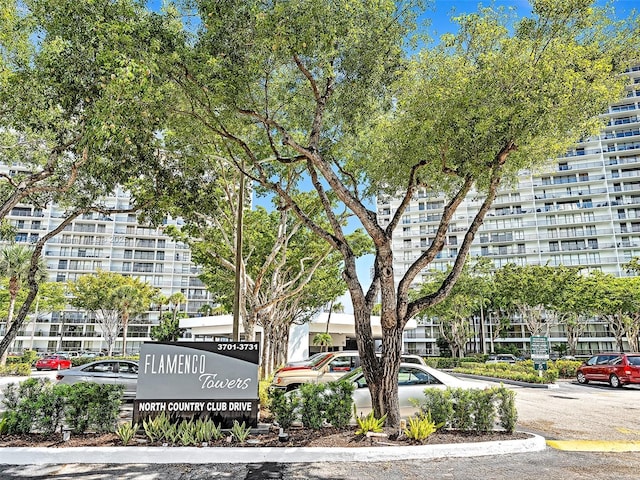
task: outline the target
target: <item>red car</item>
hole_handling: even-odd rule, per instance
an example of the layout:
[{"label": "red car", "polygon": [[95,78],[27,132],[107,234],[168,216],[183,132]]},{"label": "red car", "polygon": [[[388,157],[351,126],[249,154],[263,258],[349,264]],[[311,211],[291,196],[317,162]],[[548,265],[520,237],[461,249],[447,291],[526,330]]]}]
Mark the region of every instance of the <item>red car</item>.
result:
[{"label": "red car", "polygon": [[579,367],[577,371],[577,381],[582,384],[586,384],[590,381],[606,382],[615,388],[628,384],[635,383],[640,383],[640,353],[602,353],[593,356]]},{"label": "red car", "polygon": [[38,360],[35,365],[36,370],[40,371],[43,370],[57,370],[68,369],[72,366],[72,362],[64,356],[58,355],[51,355]]}]

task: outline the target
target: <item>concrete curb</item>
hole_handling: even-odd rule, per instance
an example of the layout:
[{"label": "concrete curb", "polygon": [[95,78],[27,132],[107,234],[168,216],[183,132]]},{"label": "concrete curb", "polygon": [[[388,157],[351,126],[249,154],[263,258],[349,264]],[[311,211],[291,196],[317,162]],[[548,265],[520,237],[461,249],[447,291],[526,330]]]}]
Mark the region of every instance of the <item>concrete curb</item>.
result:
[{"label": "concrete curb", "polygon": [[495,383],[500,383],[520,386],[529,388],[552,389],[556,389],[560,387],[557,383],[549,384],[539,384],[508,379],[504,379],[495,377],[492,377],[456,372],[449,370],[448,373],[453,373],[457,376],[467,378],[479,380],[489,381]]},{"label": "concrete curb", "polygon": [[46,448],[12,447],[0,449],[0,464],[13,465],[75,464],[204,464],[257,463],[264,462],[287,463],[344,462],[364,462],[482,456],[542,451],[546,449],[546,442],[543,437],[533,434],[531,438],[514,440],[468,443],[398,447],[326,448],[233,447],[229,448],[223,447],[90,447]]}]

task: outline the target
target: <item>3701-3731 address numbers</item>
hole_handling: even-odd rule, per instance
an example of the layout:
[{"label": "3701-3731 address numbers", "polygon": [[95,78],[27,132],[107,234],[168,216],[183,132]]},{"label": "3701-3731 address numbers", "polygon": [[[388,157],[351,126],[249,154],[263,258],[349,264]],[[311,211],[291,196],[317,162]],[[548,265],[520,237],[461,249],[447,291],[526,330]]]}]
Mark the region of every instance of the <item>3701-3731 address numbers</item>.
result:
[{"label": "3701-3731 address numbers", "polygon": [[221,343],[217,344],[217,349],[220,351],[248,351],[257,350],[259,344],[255,343],[242,343],[231,342],[227,343]]}]

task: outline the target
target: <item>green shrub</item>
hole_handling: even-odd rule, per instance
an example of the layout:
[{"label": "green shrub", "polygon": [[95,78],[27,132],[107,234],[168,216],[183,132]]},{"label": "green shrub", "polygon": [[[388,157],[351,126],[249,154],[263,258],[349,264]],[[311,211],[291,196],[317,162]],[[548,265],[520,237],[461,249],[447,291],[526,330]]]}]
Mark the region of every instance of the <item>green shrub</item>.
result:
[{"label": "green shrub", "polygon": [[269,390],[271,383],[271,378],[259,381],[259,387],[258,391],[259,395],[259,403],[261,409],[268,409],[270,406]]},{"label": "green shrub", "polygon": [[424,398],[420,399],[415,402],[420,409],[421,415],[425,416],[428,415],[432,418],[435,423],[445,425],[449,424],[453,414],[453,404],[451,400],[451,390],[449,389],[444,390],[436,388],[426,388],[424,391]]},{"label": "green shrub", "polygon": [[31,363],[19,363],[15,362],[4,366],[0,366],[0,376],[30,376],[31,372]]},{"label": "green shrub", "polygon": [[301,402],[301,398],[296,391],[287,394],[281,389],[274,388],[269,391],[270,405],[271,412],[273,414],[278,425],[286,431],[298,417]]},{"label": "green shrub", "polygon": [[12,356],[8,356],[6,360],[6,365],[11,365],[19,363],[22,363],[22,358],[21,356],[11,355]]},{"label": "green shrub", "polygon": [[307,427],[313,429],[318,429],[322,428],[324,421],[324,413],[326,409],[326,403],[327,401],[325,393],[326,385],[322,384],[304,383],[298,389],[300,394],[301,404],[301,419],[303,424]]},{"label": "green shrub", "polygon": [[328,423],[337,428],[342,428],[348,426],[352,416],[352,410],[353,400],[352,396],[355,386],[352,382],[344,381],[335,381],[325,384],[326,403],[325,404],[325,418]]},{"label": "green shrub", "polygon": [[573,360],[557,360],[553,363],[553,367],[558,373],[559,378],[575,378],[577,371],[577,369],[581,366],[582,362]]},{"label": "green shrub", "polygon": [[31,366],[32,365],[34,364],[38,357],[38,353],[36,351],[32,350],[25,350],[22,355],[20,359],[20,363],[25,363]]},{"label": "green shrub", "polygon": [[468,431],[485,432],[493,430],[497,421],[509,434],[514,431],[517,420],[517,412],[515,406],[515,392],[502,386],[483,390],[475,389],[449,388],[442,390],[434,388],[426,388],[423,398],[415,400],[414,405],[420,409],[420,415],[429,415],[436,425]]},{"label": "green shrub", "polygon": [[67,403],[67,398],[70,385],[61,385],[57,384],[43,390],[36,400],[36,407],[39,413],[34,420],[34,428],[45,434],[51,434],[60,429],[65,421],[65,407]]},{"label": "green shrub", "polygon": [[39,415],[39,402],[40,398],[47,395],[47,392],[51,390],[51,382],[47,379],[42,379],[31,378],[17,384],[13,383],[7,384],[3,390],[4,398],[2,402],[6,409],[6,423],[7,433],[12,434],[22,434],[31,433],[37,423]]},{"label": "green shrub", "polygon": [[509,433],[514,433],[517,421],[517,410],[515,404],[515,392],[501,385],[500,387],[496,387],[496,391],[499,402],[497,408],[501,426]]},{"label": "green shrub", "polygon": [[496,409],[495,405],[496,391],[492,388],[477,392],[472,396],[471,401],[473,413],[473,430],[481,432],[488,432],[493,430],[496,420]]},{"label": "green shrub", "polygon": [[67,424],[75,434],[83,433],[90,429],[99,432],[114,432],[116,428],[124,387],[123,385],[104,385],[91,382],[82,382],[70,386],[66,408],[66,414]]},{"label": "green shrub", "polygon": [[453,405],[453,415],[450,422],[452,428],[463,430],[473,430],[475,409],[474,398],[479,391],[470,390],[461,388],[451,389],[451,398]]}]

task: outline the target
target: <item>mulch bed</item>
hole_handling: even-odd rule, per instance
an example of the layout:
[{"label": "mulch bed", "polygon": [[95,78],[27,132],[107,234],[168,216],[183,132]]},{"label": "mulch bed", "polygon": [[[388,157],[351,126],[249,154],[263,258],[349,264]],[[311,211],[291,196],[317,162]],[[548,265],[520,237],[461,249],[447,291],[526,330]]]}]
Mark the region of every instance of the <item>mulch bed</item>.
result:
[{"label": "mulch bed", "polygon": [[[480,433],[449,430],[439,431],[433,434],[423,443],[412,442],[404,436],[394,440],[393,436],[385,437],[372,437],[356,436],[353,428],[339,429],[329,427],[319,430],[314,430],[302,428],[293,428],[288,431],[289,436],[286,441],[281,441],[278,437],[278,429],[272,428],[267,434],[251,435],[246,443],[240,444],[232,441],[228,438],[209,443],[206,447],[323,447],[352,448],[376,446],[396,446],[465,443],[512,440],[530,438],[529,434],[518,432],[511,434],[499,431]],[[54,448],[122,446],[121,442],[115,433],[71,435],[68,441],[62,441],[62,435],[58,433],[53,435],[31,434],[27,435],[0,435],[0,447],[50,447]],[[130,442],[129,446],[166,446],[160,443],[151,443],[142,435],[138,435]]]}]

